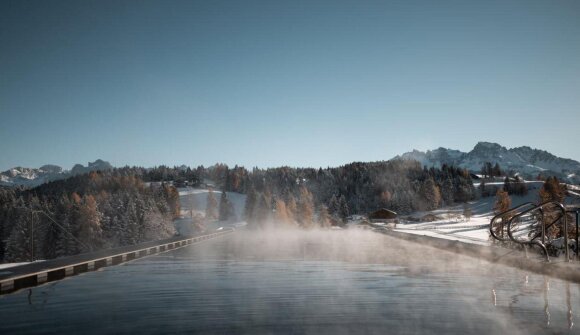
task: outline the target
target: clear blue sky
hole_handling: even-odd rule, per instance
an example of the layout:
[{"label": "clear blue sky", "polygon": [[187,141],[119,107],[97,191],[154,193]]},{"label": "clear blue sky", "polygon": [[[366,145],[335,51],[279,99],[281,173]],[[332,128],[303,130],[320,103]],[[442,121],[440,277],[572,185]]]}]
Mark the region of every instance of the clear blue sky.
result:
[{"label": "clear blue sky", "polygon": [[395,1],[330,0],[198,1],[12,1],[0,0],[0,171],[16,165],[36,167],[50,162],[65,167],[101,158],[115,165],[208,164],[218,162],[251,166],[334,166],[353,161],[383,160],[412,149],[430,149],[442,146],[468,151],[480,140],[497,142],[508,147],[527,145],[580,161],[580,2],[575,0]]}]

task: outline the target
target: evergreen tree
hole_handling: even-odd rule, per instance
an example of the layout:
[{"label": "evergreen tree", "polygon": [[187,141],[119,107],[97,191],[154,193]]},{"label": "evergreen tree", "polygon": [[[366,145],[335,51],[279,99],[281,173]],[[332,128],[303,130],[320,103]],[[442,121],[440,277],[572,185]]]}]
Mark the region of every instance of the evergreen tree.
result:
[{"label": "evergreen tree", "polygon": [[256,204],[256,193],[253,187],[251,187],[246,195],[245,205],[244,210],[244,216],[245,220],[249,222],[253,220],[254,219],[254,215],[253,210]]},{"label": "evergreen tree", "polygon": [[43,236],[43,242],[42,259],[51,259],[56,258],[56,248],[57,242],[61,235],[60,228],[55,225],[52,221],[45,221],[43,224],[44,229],[42,234]]},{"label": "evergreen tree", "polygon": [[441,200],[440,192],[438,187],[434,182],[433,178],[429,177],[423,183],[421,189],[421,194],[424,198],[427,210],[432,210],[438,208]]},{"label": "evergreen tree", "polygon": [[61,218],[60,222],[59,222],[62,228],[58,240],[56,241],[55,252],[55,257],[60,257],[77,254],[78,252],[78,244],[75,240],[71,235],[71,227],[68,214],[66,212]]},{"label": "evergreen tree", "polygon": [[6,244],[5,260],[8,262],[29,262],[33,256],[31,253],[31,215],[22,210],[22,215],[18,216],[10,235]]},{"label": "evergreen tree", "polygon": [[339,205],[338,198],[335,196],[337,195],[333,195],[329,203],[329,206],[328,206],[330,213],[334,213],[339,211]]},{"label": "evergreen tree", "polygon": [[292,194],[289,194],[287,198],[286,207],[287,211],[288,219],[290,223],[295,223],[297,220],[297,210],[298,212],[296,200]]},{"label": "evergreen tree", "polygon": [[148,210],[144,212],[143,224],[142,227],[143,231],[142,236],[143,236],[141,242],[156,240],[162,239],[175,234],[175,229],[172,223],[171,218],[163,215],[157,208],[152,198],[147,206]]},{"label": "evergreen tree", "polygon": [[327,206],[321,205],[319,209],[318,222],[319,226],[323,228],[328,228],[332,225],[331,222]]},{"label": "evergreen tree", "polygon": [[227,221],[230,219],[231,211],[231,205],[227,197],[226,191],[222,191],[220,199],[219,208],[219,220],[222,221]]},{"label": "evergreen tree", "polygon": [[332,197],[329,202],[328,207],[329,213],[332,217],[339,218],[340,205],[337,197],[333,193]]},{"label": "evergreen tree", "polygon": [[454,186],[451,177],[448,176],[444,181],[442,186],[441,195],[445,205],[450,205],[454,203]]},{"label": "evergreen tree", "polygon": [[136,245],[139,241],[139,231],[137,214],[137,210],[134,199],[128,195],[125,195],[126,199],[125,211],[120,213],[119,216],[120,220],[119,221],[121,228],[120,227],[121,239],[121,245]]},{"label": "evergreen tree", "polygon": [[342,221],[342,223],[346,223],[347,219],[347,218],[350,214],[350,212],[348,204],[344,196],[342,195],[341,195],[338,200],[339,206],[339,216]]},{"label": "evergreen tree", "polygon": [[78,239],[84,243],[89,250],[82,250],[86,252],[99,249],[101,246],[101,237],[102,231],[100,225],[100,215],[97,209],[97,204],[95,198],[91,195],[89,195],[84,197],[82,202],[78,206],[78,215],[77,219],[78,233]]},{"label": "evergreen tree", "polygon": [[484,178],[489,178],[493,177],[494,173],[493,172],[493,168],[491,162],[485,162],[483,166],[482,165],[481,174],[482,174]]},{"label": "evergreen tree", "polygon": [[303,184],[300,188],[300,195],[298,205],[298,220],[301,226],[306,228],[310,228],[313,223],[314,207],[312,194],[308,190]]},{"label": "evergreen tree", "polygon": [[73,233],[73,230],[70,223],[70,218],[73,210],[73,206],[68,196],[64,194],[60,197],[56,210],[56,219],[60,225],[60,229],[58,231],[58,237],[55,243],[55,257],[61,257],[69,255],[73,255],[78,253],[78,242],[72,237]]},{"label": "evergreen tree", "polygon": [[215,198],[212,190],[210,189],[207,196],[207,201],[206,206],[205,217],[208,221],[217,219],[218,218],[217,207],[217,202]]},{"label": "evergreen tree", "polygon": [[511,195],[512,194],[514,193],[514,190],[512,186],[512,183],[509,177],[507,175],[504,180],[504,185],[503,187],[504,191]]},{"label": "evergreen tree", "polygon": [[503,173],[500,167],[499,163],[496,163],[492,170],[492,175],[495,176],[500,177]]},{"label": "evergreen tree", "polygon": [[476,192],[474,187],[473,182],[467,170],[462,170],[458,174],[455,179],[455,184],[454,201],[460,202],[464,202],[469,201],[475,199]]}]

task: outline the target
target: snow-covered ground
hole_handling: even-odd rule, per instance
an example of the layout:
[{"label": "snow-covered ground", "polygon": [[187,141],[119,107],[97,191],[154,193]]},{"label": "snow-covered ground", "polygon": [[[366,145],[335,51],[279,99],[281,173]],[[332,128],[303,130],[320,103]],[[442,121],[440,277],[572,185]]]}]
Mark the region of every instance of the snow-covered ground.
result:
[{"label": "snow-covered ground", "polygon": [[[0,275],[5,274],[9,274],[11,273],[10,269],[16,267],[24,265],[30,264],[30,262],[21,262],[17,263],[6,263],[0,264]],[[42,262],[45,260],[37,260],[34,262]]]},{"label": "snow-covered ground", "polygon": [[[495,214],[493,209],[496,198],[492,196],[469,202],[468,205],[472,212],[472,217],[468,220],[463,216],[464,205],[460,204],[426,212],[416,212],[409,216],[418,219],[427,214],[433,214],[441,220],[430,222],[411,222],[403,217],[394,231],[397,231],[459,241],[469,243],[473,243],[485,245],[489,245],[489,234],[488,230],[490,221]],[[528,202],[537,202],[539,188],[529,189],[529,193],[525,196],[511,196],[512,202],[512,207]]]},{"label": "snow-covered ground", "polygon": [[[180,197],[180,203],[182,215],[190,215],[190,211],[192,210],[196,213],[204,215],[207,203],[207,198],[209,193],[209,189],[195,188],[190,187],[186,188],[180,188],[178,189]],[[226,192],[227,197],[233,205],[237,217],[242,217],[245,204],[246,195],[244,194],[233,192]],[[213,189],[213,194],[219,205],[222,190]]]},{"label": "snow-covered ground", "polygon": [[[528,189],[528,190],[535,189],[540,189],[542,186],[544,182],[542,181],[537,181],[533,180],[535,181],[524,181]],[[504,180],[500,180],[502,181],[485,182],[485,185],[489,187],[492,186],[503,187],[504,185]],[[473,184],[475,188],[479,187],[481,182],[476,180]]]},{"label": "snow-covered ground", "polygon": [[1,270],[18,266],[23,265],[29,264],[29,262],[21,262],[19,263],[6,263],[0,264],[0,270]]},{"label": "snow-covered ground", "polygon": [[[206,208],[209,189],[201,188],[186,187],[178,189],[180,197],[181,214],[181,218],[174,222],[178,232],[183,235],[188,235],[193,233],[193,225],[191,217],[192,212],[194,216],[198,215],[204,217]],[[206,228],[213,230],[223,227],[239,227],[246,224],[241,220],[243,216],[246,197],[244,194],[233,192],[226,192],[227,197],[233,205],[236,218],[230,222],[221,222],[217,221],[210,223],[205,223]],[[219,206],[221,194],[221,190],[213,189],[213,194]]]}]

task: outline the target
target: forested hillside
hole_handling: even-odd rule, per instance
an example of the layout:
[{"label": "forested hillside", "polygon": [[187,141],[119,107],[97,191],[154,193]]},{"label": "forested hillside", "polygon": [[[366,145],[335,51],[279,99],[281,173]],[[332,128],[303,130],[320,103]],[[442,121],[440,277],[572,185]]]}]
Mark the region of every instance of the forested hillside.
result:
[{"label": "forested hillside", "polygon": [[[128,175],[120,170],[105,172],[95,172],[45,184],[29,190],[9,189],[0,189],[0,260],[8,262],[29,261],[33,250],[33,259],[47,259],[107,248],[130,245],[146,241],[169,237],[174,234],[172,219],[179,214],[179,202],[178,193],[174,187],[166,185],[147,187],[139,177]],[[31,220],[35,228],[31,234]]]},{"label": "forested hillside", "polygon": [[290,222],[296,222],[306,226],[315,224],[320,212],[324,218],[326,211],[332,223],[338,223],[350,214],[363,214],[384,207],[403,213],[409,213],[416,210],[426,210],[473,199],[476,194],[470,175],[467,170],[445,165],[440,168],[424,168],[419,162],[395,159],[395,160],[367,163],[357,162],[338,167],[322,169],[284,167],[265,169],[254,168],[250,171],[238,166],[231,168],[221,163],[207,168],[202,166],[192,169],[184,167],[171,168],[162,166],[153,169],[125,168],[127,173],[139,175],[145,180],[157,181],[170,180],[180,181],[187,180],[192,184],[198,184],[205,179],[213,181],[218,189],[248,194],[245,215],[250,224],[262,221],[273,216],[283,221],[288,217]]},{"label": "forested hillside", "polygon": [[[237,166],[231,169],[227,165],[219,164],[206,168],[202,166],[196,168],[163,166],[147,169],[139,167],[125,167],[103,172],[93,172],[45,184],[32,189],[0,189],[0,260],[10,262],[52,258],[107,248],[129,245],[170,236],[175,232],[171,220],[179,215],[179,196],[175,184],[201,185],[207,179],[218,189],[247,194],[244,215],[250,227],[262,226],[268,222],[285,223],[304,227],[342,225],[350,214],[365,214],[379,208],[388,208],[403,214],[418,210],[426,210],[473,199],[476,193],[467,170],[444,165],[440,168],[424,168],[418,162],[406,160],[392,160],[382,162],[354,163],[334,168],[319,169],[286,167],[248,170]],[[32,249],[35,257],[31,257],[31,235],[35,236]],[[30,232],[32,220],[34,224],[34,235]]]},{"label": "forested hillside", "polygon": [[326,217],[333,224],[341,224],[349,214],[365,214],[379,208],[387,208],[403,213],[409,213],[416,210],[434,209],[444,205],[473,199],[476,193],[468,171],[444,165],[441,169],[424,169],[417,161],[390,160],[385,162],[354,163],[336,168],[318,169],[297,169],[285,167],[265,170],[254,169],[249,178],[247,193],[246,216],[249,222],[258,224],[266,219],[268,212],[272,212],[275,217],[283,221],[285,217],[290,217],[289,221],[303,226],[320,225],[328,225]]}]

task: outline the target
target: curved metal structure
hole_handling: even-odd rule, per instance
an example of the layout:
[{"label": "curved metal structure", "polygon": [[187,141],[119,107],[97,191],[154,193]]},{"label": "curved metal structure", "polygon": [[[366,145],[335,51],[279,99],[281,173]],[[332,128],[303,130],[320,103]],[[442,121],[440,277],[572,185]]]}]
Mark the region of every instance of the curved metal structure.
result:
[{"label": "curved metal structure", "polygon": [[498,223],[498,219],[502,219],[507,215],[511,214],[526,207],[534,208],[538,206],[533,203],[527,202],[520,205],[498,214],[493,217],[490,222],[490,226],[489,230],[492,237],[499,241],[504,242],[510,241],[509,237],[505,237],[504,230],[507,234],[507,225],[502,222],[502,226],[500,230],[502,236],[497,235],[495,229]]},{"label": "curved metal structure", "polygon": [[[547,261],[549,261],[549,257],[546,245],[546,230],[555,225],[558,221],[563,220],[564,232],[565,253],[567,262],[569,262],[568,227],[566,211],[565,207],[561,203],[554,201],[548,201],[539,205],[535,205],[531,208],[525,210],[515,215],[508,221],[507,228],[508,237],[513,242],[523,246],[530,245],[530,246],[537,245],[543,250]],[[512,230],[514,222],[518,221],[523,216],[534,211],[539,211],[541,216],[541,230],[532,235],[528,240],[521,240],[515,237]],[[545,208],[552,206],[561,213],[551,223],[547,224],[543,221],[544,217]],[[537,239],[541,237],[541,241]]]},{"label": "curved metal structure", "polygon": [[[548,201],[538,205],[528,202],[520,205],[498,214],[491,219],[489,230],[491,236],[495,239],[502,242],[512,242],[522,246],[527,251],[526,247],[535,245],[540,247],[543,251],[547,261],[549,261],[549,255],[547,249],[548,241],[546,241],[547,236],[545,232],[561,220],[563,227],[566,259],[569,263],[570,257],[568,231],[568,224],[567,213],[572,211],[567,211],[564,205],[555,201]],[[558,214],[555,219],[548,223],[545,222],[545,214],[555,210]],[[539,217],[534,217],[523,219],[526,215],[529,215],[537,210]],[[576,221],[580,221],[580,212],[576,208]],[[507,217],[509,217],[507,224],[503,221]],[[576,240],[578,240],[578,227],[577,229]],[[540,225],[534,227],[534,222]],[[527,236],[523,240],[522,236]]]}]

